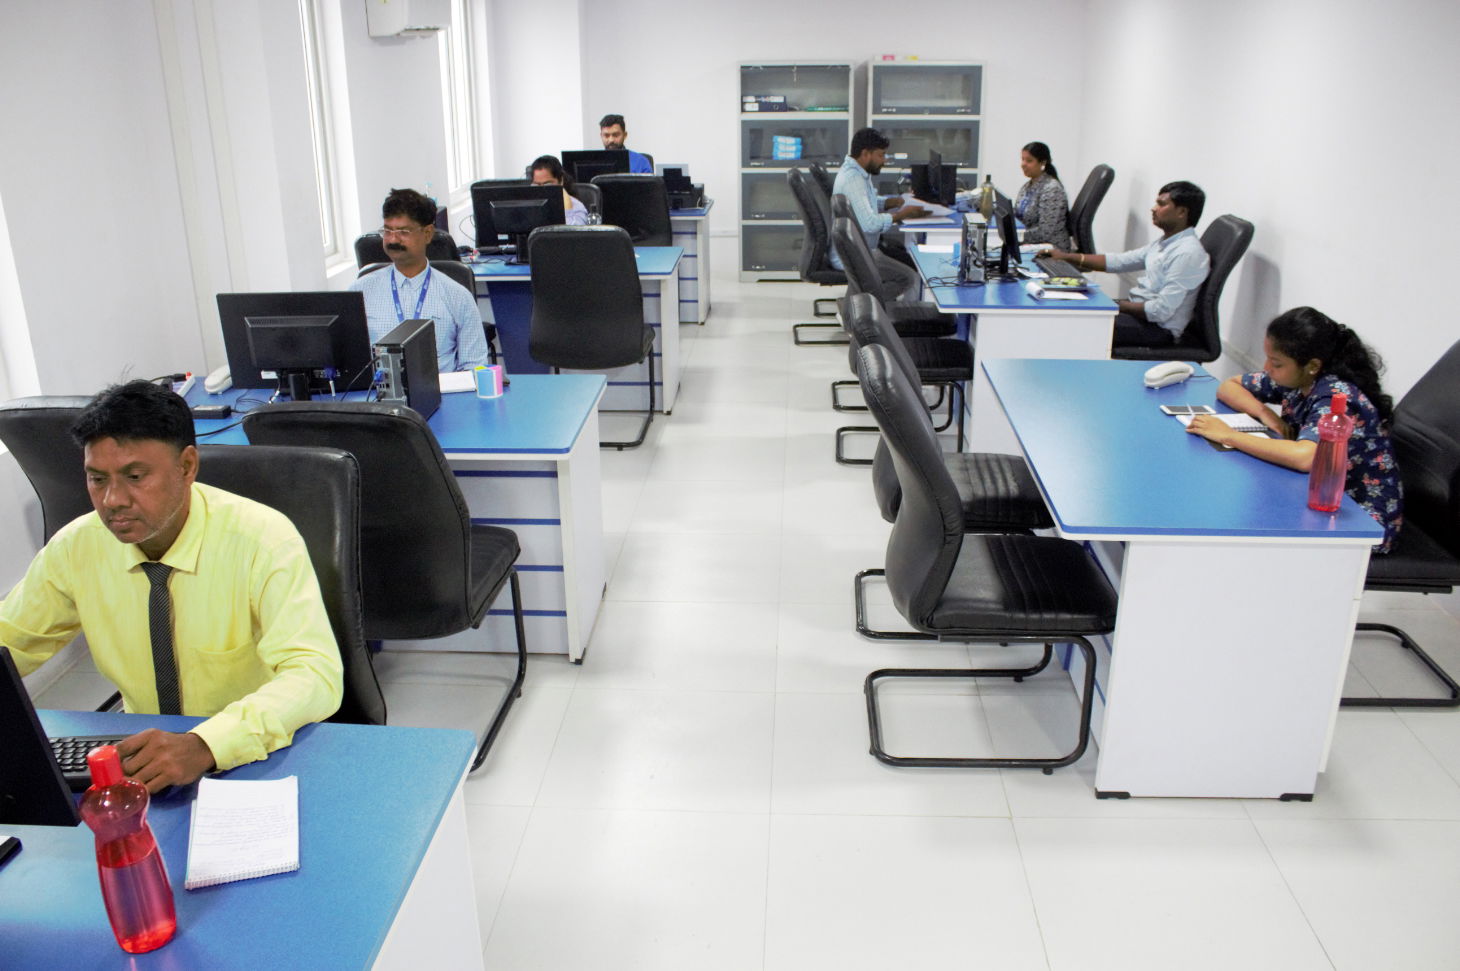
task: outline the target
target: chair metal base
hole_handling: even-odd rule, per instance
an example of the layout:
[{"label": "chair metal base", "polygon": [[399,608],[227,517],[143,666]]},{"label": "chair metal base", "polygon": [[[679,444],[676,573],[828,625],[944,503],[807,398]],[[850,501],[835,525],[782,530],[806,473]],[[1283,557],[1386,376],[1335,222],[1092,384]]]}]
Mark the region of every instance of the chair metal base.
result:
[{"label": "chair metal base", "polygon": [[[801,322],[793,325],[793,340],[796,346],[844,346],[850,343],[850,339],[846,335],[840,323]],[[803,339],[802,329],[830,329],[836,332],[830,339],[814,340]]]},{"label": "chair metal base", "polygon": [[861,383],[856,380],[839,380],[831,382],[832,407],[835,412],[868,412],[868,408],[865,404],[861,405],[844,404],[840,399],[839,389],[848,387],[859,388]]},{"label": "chair metal base", "polygon": [[[944,398],[944,389],[947,389],[948,416],[941,425],[935,426],[934,431],[939,432],[945,431],[956,424],[956,451],[962,451],[965,440],[965,416],[961,401],[963,393],[961,384],[955,381],[936,385],[939,389],[939,399],[929,406],[931,410],[940,406]],[[836,429],[835,458],[838,464],[849,466],[870,466],[874,462],[870,459],[855,459],[847,457],[845,451],[845,437],[850,434],[881,432],[877,426],[842,426]],[[857,382],[833,382],[833,402],[836,406],[836,384]],[[863,410],[844,406],[837,411]]]},{"label": "chair metal base", "polygon": [[850,434],[880,434],[880,429],[876,426],[843,426],[836,429],[835,459],[838,464],[849,466],[870,466],[874,463],[872,459],[859,459],[847,457],[844,450],[845,437]]},{"label": "chair metal base", "polygon": [[[626,441],[600,441],[600,448],[613,448],[621,451],[625,449],[639,447],[644,441],[656,411],[655,370],[652,349],[646,358],[648,365],[648,380],[649,400],[648,409],[636,438]],[[621,409],[600,409],[600,414],[637,414],[639,412]],[[560,373],[560,369],[554,366],[553,373]]]},{"label": "chair metal base", "polygon": [[864,584],[865,579],[869,577],[885,577],[887,571],[879,568],[862,570],[854,576],[854,593],[856,624],[857,632],[867,638],[877,640],[933,641],[938,639],[936,635],[915,631],[883,631],[871,629],[868,623]]},{"label": "chair metal base", "polygon": [[[1039,768],[1047,775],[1057,768],[1069,765],[1082,757],[1088,745],[1094,692],[1095,652],[1090,642],[1081,636],[1062,633],[1036,636],[991,632],[987,639],[1003,642],[1044,643],[1042,660],[1032,667],[1020,669],[917,669],[895,668],[877,670],[868,675],[864,683],[869,725],[871,754],[883,763],[896,766],[953,768],[968,767],[1013,768]],[[1080,720],[1075,747],[1065,755],[1052,758],[982,757],[972,758],[894,756],[884,750],[875,684],[880,680],[892,678],[930,678],[971,679],[981,677],[1010,678],[1017,682],[1044,669],[1052,658],[1053,642],[1070,642],[1080,648],[1085,661]]]},{"label": "chair metal base", "polygon": [[469,771],[474,771],[482,765],[488,752],[500,731],[515,700],[521,696],[525,674],[527,657],[524,618],[518,572],[514,566],[509,575],[512,599],[518,658],[514,680],[491,722],[479,746]]},{"label": "chair metal base", "polygon": [[[838,312],[836,306],[838,298],[832,297],[823,297],[813,299],[813,316],[819,318],[834,318],[838,316]],[[824,309],[823,304],[831,304],[831,310]]]},{"label": "chair metal base", "polygon": [[1425,651],[1402,629],[1383,623],[1357,623],[1356,631],[1378,631],[1390,634],[1399,640],[1401,646],[1412,652],[1448,690],[1448,697],[1438,698],[1343,697],[1340,703],[1342,707],[1453,708],[1460,707],[1460,685]]}]

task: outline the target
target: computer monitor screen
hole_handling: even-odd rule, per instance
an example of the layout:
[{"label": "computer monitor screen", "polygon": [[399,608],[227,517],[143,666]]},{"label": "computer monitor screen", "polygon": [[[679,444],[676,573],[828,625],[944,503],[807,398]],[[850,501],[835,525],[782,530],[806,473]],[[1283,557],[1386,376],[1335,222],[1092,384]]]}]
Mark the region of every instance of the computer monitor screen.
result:
[{"label": "computer monitor screen", "polygon": [[1021,260],[1015,218],[1010,206],[1000,205],[994,210],[1002,245],[998,263],[998,270],[1000,274],[1007,277],[1011,272],[1012,268],[1021,264]]},{"label": "computer monitor screen", "polygon": [[954,206],[957,191],[956,166],[943,164],[940,152],[929,149],[929,162],[925,165],[914,165],[911,172],[913,196],[918,199],[946,206]]},{"label": "computer monitor screen", "polygon": [[0,647],[0,825],[53,826],[76,826],[80,821],[73,796],[66,785],[31,701],[8,649]]},{"label": "computer monitor screen", "polygon": [[240,388],[285,388],[294,400],[306,400],[314,394],[369,389],[373,380],[373,361],[362,293],[350,291],[217,294],[217,300],[232,384]]},{"label": "computer monitor screen", "polygon": [[525,242],[527,234],[539,226],[565,224],[565,215],[562,187],[550,185],[499,186],[472,186],[472,197],[478,247],[500,246],[502,235],[511,236],[518,247],[517,262],[526,262]]},{"label": "computer monitor screen", "polygon": [[596,175],[630,173],[630,162],[628,152],[622,149],[615,150],[565,150],[561,156],[564,167],[577,182],[589,182]]}]

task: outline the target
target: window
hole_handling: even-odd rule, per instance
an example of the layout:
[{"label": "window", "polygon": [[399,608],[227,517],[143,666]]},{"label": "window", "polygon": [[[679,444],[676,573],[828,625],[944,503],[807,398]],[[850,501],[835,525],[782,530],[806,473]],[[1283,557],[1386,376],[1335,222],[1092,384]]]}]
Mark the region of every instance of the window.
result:
[{"label": "window", "polygon": [[310,110],[311,131],[315,163],[315,174],[325,260],[340,256],[345,236],[337,187],[340,183],[336,155],[325,56],[325,46],[321,40],[318,0],[299,0],[301,27],[306,68],[306,81]]},{"label": "window", "polygon": [[474,30],[471,0],[451,0],[451,24],[440,36],[443,98],[446,135],[446,152],[449,189],[458,189],[475,179],[478,170],[475,67],[472,53]]}]

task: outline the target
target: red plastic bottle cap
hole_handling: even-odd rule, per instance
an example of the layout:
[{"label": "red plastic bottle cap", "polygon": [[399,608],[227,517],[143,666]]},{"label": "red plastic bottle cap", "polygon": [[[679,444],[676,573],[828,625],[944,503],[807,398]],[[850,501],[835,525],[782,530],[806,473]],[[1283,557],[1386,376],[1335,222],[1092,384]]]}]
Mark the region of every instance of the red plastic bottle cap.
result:
[{"label": "red plastic bottle cap", "polygon": [[122,768],[119,754],[114,745],[102,745],[88,753],[87,762],[94,786],[101,788],[117,784],[125,778]]},{"label": "red plastic bottle cap", "polygon": [[1346,409],[1348,397],[1347,394],[1335,392],[1332,396],[1331,403],[1331,411],[1335,414],[1342,415],[1346,413]]}]

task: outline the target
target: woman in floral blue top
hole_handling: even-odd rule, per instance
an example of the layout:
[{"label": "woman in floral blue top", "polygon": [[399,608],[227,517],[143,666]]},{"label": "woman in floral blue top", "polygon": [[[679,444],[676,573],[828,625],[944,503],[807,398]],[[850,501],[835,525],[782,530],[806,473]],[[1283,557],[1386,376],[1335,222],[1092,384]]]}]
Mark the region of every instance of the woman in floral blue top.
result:
[{"label": "woman in floral blue top", "polygon": [[[1300,307],[1281,314],[1269,325],[1264,343],[1264,371],[1226,380],[1217,391],[1218,400],[1236,410],[1256,418],[1280,437],[1276,440],[1237,432],[1212,416],[1197,417],[1186,430],[1278,465],[1304,472],[1309,471],[1318,442],[1317,421],[1329,412],[1333,393],[1348,395],[1348,413],[1354,417],[1354,429],[1348,445],[1348,468],[1344,490],[1384,528],[1384,541],[1374,547],[1377,553],[1388,553],[1402,523],[1402,490],[1389,432],[1393,408],[1391,397],[1383,393],[1378,376],[1383,363],[1350,329],[1310,307]],[[1263,403],[1281,403],[1281,416],[1276,415]]]}]

